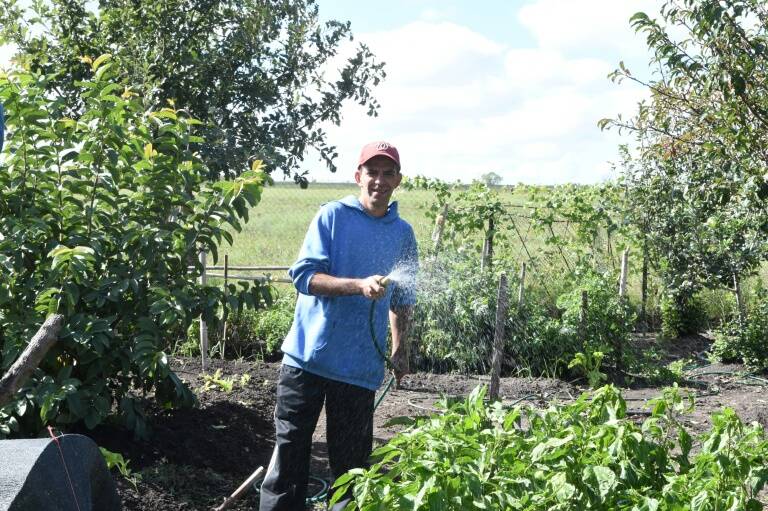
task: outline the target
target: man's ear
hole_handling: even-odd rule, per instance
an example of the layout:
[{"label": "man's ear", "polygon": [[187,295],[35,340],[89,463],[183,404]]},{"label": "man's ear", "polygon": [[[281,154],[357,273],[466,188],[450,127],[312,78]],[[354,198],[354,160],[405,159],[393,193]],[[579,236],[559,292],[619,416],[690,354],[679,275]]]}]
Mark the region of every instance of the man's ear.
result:
[{"label": "man's ear", "polygon": [[355,178],[355,182],[359,185],[361,182],[361,171],[362,173],[361,167],[358,167],[354,174]]}]

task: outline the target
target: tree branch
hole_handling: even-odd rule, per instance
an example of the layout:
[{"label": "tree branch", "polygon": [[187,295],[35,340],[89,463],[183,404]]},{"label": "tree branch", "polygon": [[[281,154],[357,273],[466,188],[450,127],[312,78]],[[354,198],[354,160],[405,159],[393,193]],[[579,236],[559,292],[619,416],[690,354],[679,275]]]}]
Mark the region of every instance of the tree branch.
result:
[{"label": "tree branch", "polygon": [[29,343],[23,352],[6,373],[0,379],[0,407],[7,403],[16,392],[26,381],[30,375],[38,366],[49,350],[58,339],[58,335],[64,320],[62,315],[57,314],[48,317]]}]

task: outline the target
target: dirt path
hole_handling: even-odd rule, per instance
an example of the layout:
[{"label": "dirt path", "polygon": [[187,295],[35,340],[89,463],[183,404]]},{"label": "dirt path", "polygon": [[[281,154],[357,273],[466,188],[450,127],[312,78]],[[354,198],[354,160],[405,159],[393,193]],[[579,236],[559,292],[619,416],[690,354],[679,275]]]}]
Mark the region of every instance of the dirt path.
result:
[{"label": "dirt path", "polygon": [[[124,454],[130,461],[130,467],[142,477],[133,484],[118,476],[118,485],[125,510],[207,510],[219,503],[259,465],[267,466],[272,451],[274,430],[272,419],[279,364],[230,361],[213,361],[213,370],[221,369],[223,378],[232,378],[235,383],[232,392],[227,392],[215,385],[204,391],[199,361],[192,359],[173,359],[173,365],[179,375],[199,392],[200,408],[174,411],[149,410],[152,424],[152,437],[147,441],[133,440],[130,435],[116,429],[102,428],[90,434],[99,445]],[[376,443],[384,443],[401,429],[397,426],[386,427],[385,423],[394,417],[428,415],[441,395],[466,395],[479,384],[488,382],[486,377],[418,373],[405,378],[400,389],[390,391],[376,411],[374,435]],[[693,431],[700,432],[708,427],[710,413],[725,406],[733,407],[745,421],[768,422],[768,398],[761,387],[736,384],[733,377],[725,375],[701,376],[711,383],[709,393],[697,390],[700,394],[695,412],[685,419]],[[542,407],[553,401],[567,402],[586,389],[556,379],[510,378],[501,380],[500,396],[508,404],[525,397],[532,404]],[[322,414],[313,445],[312,474],[324,478],[329,478],[325,445],[325,424]],[[622,391],[631,410],[648,410],[645,401],[658,395],[659,387],[638,387]],[[258,497],[255,491],[251,491],[234,509],[256,509]],[[729,371],[739,369],[735,366],[712,366],[707,371]],[[319,484],[315,484],[311,491],[319,491]]]}]

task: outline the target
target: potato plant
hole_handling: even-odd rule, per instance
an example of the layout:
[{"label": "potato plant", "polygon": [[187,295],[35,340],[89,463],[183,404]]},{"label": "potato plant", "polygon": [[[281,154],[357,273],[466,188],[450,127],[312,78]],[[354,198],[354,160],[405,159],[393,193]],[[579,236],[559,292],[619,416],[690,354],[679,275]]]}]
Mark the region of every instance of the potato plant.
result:
[{"label": "potato plant", "polygon": [[199,122],[171,106],[147,111],[142,100],[120,81],[121,70],[106,56],[82,59],[90,78],[82,82],[84,113],[76,119],[65,117],[66,105],[46,92],[51,77],[22,71],[0,77],[0,101],[5,105],[7,134],[0,167],[0,372],[14,361],[48,313],[59,312],[67,318],[59,341],[14,401],[0,411],[0,436],[36,434],[44,424],[84,422],[89,429],[113,415],[138,434],[145,432],[140,395],[151,394],[166,408],[193,402],[193,395],[169,367],[165,354],[171,331],[186,327],[200,314],[214,327],[225,299],[230,311],[271,301],[270,289],[259,285],[231,284],[227,296],[222,289],[196,283],[201,269],[197,261],[198,250],[212,252],[215,261],[219,243],[232,240],[226,227],[237,229],[259,199],[266,175],[259,171],[259,163],[234,181],[208,182],[208,169],[191,147],[203,141],[195,134]]},{"label": "potato plant", "polygon": [[574,403],[541,410],[519,405],[507,410],[498,403],[486,405],[484,387],[478,387],[466,400],[451,404],[446,403],[442,414],[416,420],[411,427],[374,452],[375,463],[368,469],[355,469],[336,480],[334,500],[351,487],[355,499],[346,509],[358,506],[362,511],[387,510],[573,510],[681,511],[758,510],[763,508],[757,498],[768,477],[768,442],[761,427],[744,425],[730,408],[712,415],[712,428],[700,438],[700,449],[694,454],[694,439],[681,424],[680,417],[693,404],[674,387],[652,402],[652,414],[641,425],[628,418],[626,403],[615,386],[605,386],[591,394],[582,394]]}]

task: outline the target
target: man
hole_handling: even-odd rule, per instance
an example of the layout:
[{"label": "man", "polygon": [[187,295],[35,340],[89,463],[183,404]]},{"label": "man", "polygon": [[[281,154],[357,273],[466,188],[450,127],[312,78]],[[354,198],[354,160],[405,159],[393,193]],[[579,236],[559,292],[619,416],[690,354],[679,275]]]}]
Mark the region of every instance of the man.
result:
[{"label": "man", "polygon": [[[297,261],[289,271],[299,294],[293,324],[281,348],[284,356],[277,388],[277,401],[275,413],[276,445],[261,491],[260,511],[297,511],[305,508],[312,437],[323,403],[326,407],[328,455],[334,480],[350,469],[365,466],[372,449],[374,395],[384,377],[384,353],[388,321],[392,332],[391,360],[397,383],[409,371],[406,344],[407,327],[415,299],[414,286],[382,285],[382,279],[398,265],[406,264],[415,271],[417,260],[416,242],[411,226],[399,217],[396,202],[388,202],[401,180],[399,152],[387,142],[373,142],[363,147],[355,175],[360,192],[322,206],[310,225]],[[374,327],[381,354],[374,344],[369,323],[371,300],[375,300]],[[342,509],[347,502],[340,502],[333,509]]]}]

